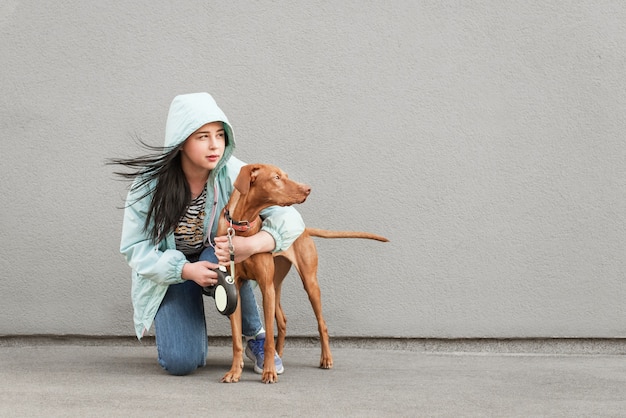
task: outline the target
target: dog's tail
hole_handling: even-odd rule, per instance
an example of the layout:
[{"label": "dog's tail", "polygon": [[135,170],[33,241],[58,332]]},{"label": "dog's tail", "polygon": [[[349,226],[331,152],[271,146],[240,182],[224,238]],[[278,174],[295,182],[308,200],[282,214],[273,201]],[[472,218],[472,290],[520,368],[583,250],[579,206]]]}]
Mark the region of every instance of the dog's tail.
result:
[{"label": "dog's tail", "polygon": [[308,228],[307,226],[306,231],[310,236],[313,236],[323,238],[349,238],[370,239],[379,241],[384,242],[388,242],[389,240],[382,236],[366,232],[352,231],[336,231],[313,228]]}]

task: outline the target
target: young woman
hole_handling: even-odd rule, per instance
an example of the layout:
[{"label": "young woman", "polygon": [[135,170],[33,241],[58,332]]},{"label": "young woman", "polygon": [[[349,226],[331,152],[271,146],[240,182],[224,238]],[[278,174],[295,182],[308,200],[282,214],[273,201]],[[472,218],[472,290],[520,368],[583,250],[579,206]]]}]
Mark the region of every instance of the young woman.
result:
[{"label": "young woman", "polygon": [[[208,347],[202,288],[218,283],[214,269],[230,260],[227,237],[215,237],[219,215],[233,190],[233,184],[244,163],[232,155],[235,148],[233,131],[225,115],[208,92],[176,96],[170,106],[166,125],[165,144],[158,154],[132,159],[116,159],[111,162],[130,168],[131,172],[116,173],[126,178],[134,178],[125,209],[120,250],[132,269],[132,297],[136,335],[140,339],[154,322],[159,364],[172,375],[185,375],[205,364]],[[250,237],[233,237],[235,261],[239,262],[256,253],[280,251],[288,248],[304,230],[303,219],[293,207],[275,207],[262,211],[263,225],[261,231]],[[240,289],[243,333],[247,340],[246,354],[254,363],[256,373],[262,373],[265,333],[250,282],[246,281]],[[284,371],[281,359],[276,355],[275,360],[278,374]]]}]

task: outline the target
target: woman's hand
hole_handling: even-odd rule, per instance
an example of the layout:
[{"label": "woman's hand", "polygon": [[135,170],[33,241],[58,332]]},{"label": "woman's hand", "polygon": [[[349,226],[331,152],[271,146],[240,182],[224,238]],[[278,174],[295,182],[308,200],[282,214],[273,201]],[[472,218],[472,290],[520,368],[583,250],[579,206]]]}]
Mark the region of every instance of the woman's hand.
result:
[{"label": "woman's hand", "polygon": [[[247,237],[236,236],[232,237],[232,243],[234,248],[235,258],[235,263],[239,263],[245,260],[255,254],[265,252],[271,252],[275,247],[275,242],[272,236],[267,231],[260,231],[254,235]],[[228,266],[230,262],[229,240],[227,236],[215,237],[215,254],[221,265]]]},{"label": "woman's hand", "polygon": [[181,275],[184,280],[191,280],[203,287],[211,286],[217,284],[217,273],[213,270],[219,267],[218,265],[207,261],[200,261],[193,263],[188,263],[184,264]]}]

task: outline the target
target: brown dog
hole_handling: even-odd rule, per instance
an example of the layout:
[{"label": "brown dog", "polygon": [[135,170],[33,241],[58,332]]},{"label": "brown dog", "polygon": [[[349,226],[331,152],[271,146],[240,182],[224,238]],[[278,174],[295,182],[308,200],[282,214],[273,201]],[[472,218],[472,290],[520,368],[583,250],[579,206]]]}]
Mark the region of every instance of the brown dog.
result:
[{"label": "brown dog", "polygon": [[[280,303],[281,284],[293,264],[302,280],[317,319],[322,351],[320,362],[320,368],[331,368],[333,364],[327,328],[322,314],[321,297],[317,277],[318,256],[312,236],[327,238],[364,238],[388,242],[384,237],[364,232],[330,231],[318,229],[306,228],[305,232],[285,251],[273,254],[263,253],[253,255],[235,267],[236,283],[238,290],[243,280],[257,280],[262,296],[266,338],[264,348],[265,353],[262,377],[264,383],[277,383],[277,376],[274,360],[275,351],[282,357],[286,332],[286,319]],[[249,226],[236,231],[239,236],[250,236],[259,231],[261,226],[259,212],[269,206],[287,206],[304,202],[312,190],[309,186],[290,180],[284,172],[277,167],[269,165],[255,164],[243,167],[234,185],[235,189],[219,220],[218,235],[226,235],[229,225],[226,212],[234,224]],[[222,382],[239,382],[243,367],[243,352],[240,302],[236,310],[230,317],[232,330],[233,352],[233,360],[231,368],[222,378]],[[274,342],[274,317],[278,327],[278,336],[276,346]]]}]

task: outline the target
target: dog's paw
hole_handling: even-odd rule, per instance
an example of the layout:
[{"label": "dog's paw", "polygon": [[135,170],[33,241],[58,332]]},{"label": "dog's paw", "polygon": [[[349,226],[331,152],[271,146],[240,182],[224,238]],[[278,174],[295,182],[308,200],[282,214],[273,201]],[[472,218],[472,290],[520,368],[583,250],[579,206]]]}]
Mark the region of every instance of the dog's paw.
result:
[{"label": "dog's paw", "polygon": [[224,383],[235,383],[239,382],[241,375],[241,373],[234,372],[231,370],[222,377],[221,382]]},{"label": "dog's paw", "polygon": [[275,383],[279,382],[278,381],[278,376],[275,370],[265,371],[264,369],[262,376],[262,382],[266,384]]},{"label": "dog's paw", "polygon": [[327,357],[322,355],[320,359],[320,368],[325,369],[331,369],[333,366],[333,361],[332,356],[327,356]]}]

